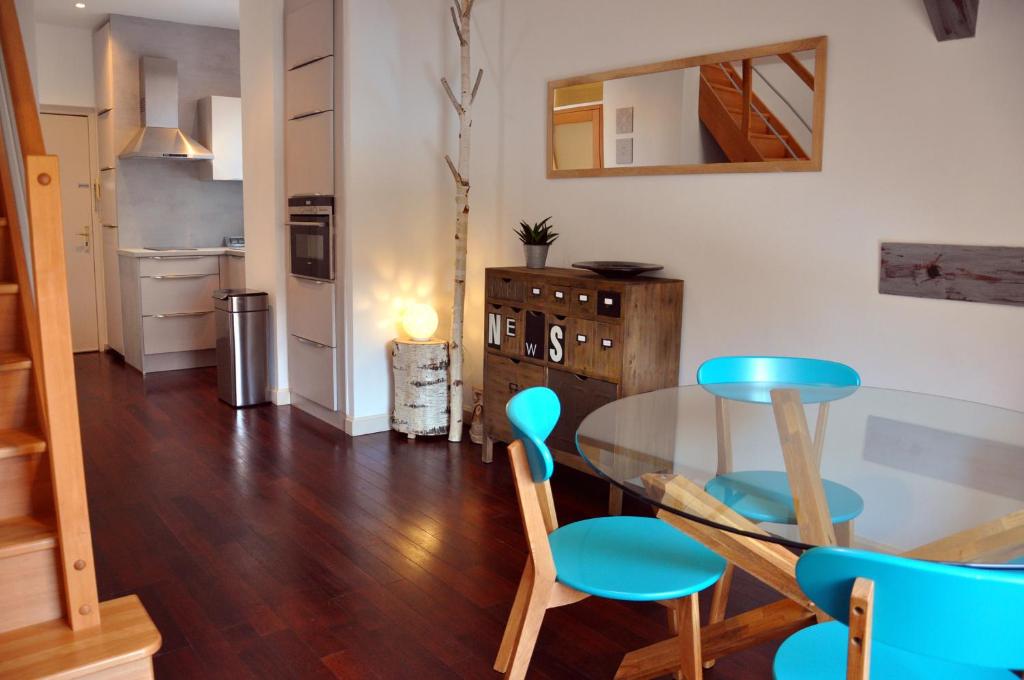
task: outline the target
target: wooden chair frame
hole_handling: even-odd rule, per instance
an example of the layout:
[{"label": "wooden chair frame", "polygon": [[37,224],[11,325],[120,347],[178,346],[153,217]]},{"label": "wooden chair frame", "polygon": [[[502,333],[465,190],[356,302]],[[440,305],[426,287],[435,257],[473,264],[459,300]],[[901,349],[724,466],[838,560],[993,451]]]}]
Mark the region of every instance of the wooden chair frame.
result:
[{"label": "wooden chair frame", "polygon": [[[515,440],[508,448],[521,515],[530,553],[522,575],[493,668],[508,678],[519,680],[525,677],[546,610],[578,602],[591,596],[557,581],[557,575],[548,535],[559,528],[549,481],[535,482],[530,471],[525,448],[521,440]],[[702,679],[701,646],[698,593],[689,596],[659,603],[669,608],[669,628],[675,633],[676,677],[686,680]]]}]

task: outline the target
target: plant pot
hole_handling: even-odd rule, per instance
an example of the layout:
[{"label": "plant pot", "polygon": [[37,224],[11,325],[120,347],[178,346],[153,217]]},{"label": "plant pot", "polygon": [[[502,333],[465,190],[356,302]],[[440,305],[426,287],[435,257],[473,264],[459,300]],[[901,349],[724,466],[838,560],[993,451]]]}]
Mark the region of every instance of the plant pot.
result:
[{"label": "plant pot", "polygon": [[527,268],[540,269],[544,269],[550,245],[523,245]]}]

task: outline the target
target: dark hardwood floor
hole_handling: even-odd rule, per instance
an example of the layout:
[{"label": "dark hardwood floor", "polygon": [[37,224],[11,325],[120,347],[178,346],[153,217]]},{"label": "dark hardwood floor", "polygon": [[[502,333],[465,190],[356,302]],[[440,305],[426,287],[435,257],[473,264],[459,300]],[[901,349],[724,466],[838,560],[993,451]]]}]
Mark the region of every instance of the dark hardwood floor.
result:
[{"label": "dark hardwood floor", "polygon": [[[101,600],[137,592],[164,637],[155,662],[158,678],[497,678],[491,667],[526,554],[509,467],[502,450],[491,465],[480,463],[478,446],[434,439],[411,442],[390,432],[353,439],[290,407],[262,406],[238,411],[218,401],[212,368],[159,374],[146,378],[106,354],[76,356],[89,499]],[[668,636],[664,609],[657,605],[621,603],[593,598],[548,613],[532,661],[530,678],[611,678],[624,653]],[[607,487],[586,475],[559,468],[552,483],[562,523],[603,514]],[[722,660],[704,676],[712,680],[769,677],[774,645],[769,643]],[[737,573],[730,610],[739,611],[779,598],[751,579]],[[644,506],[627,502],[627,512],[644,513]]]}]

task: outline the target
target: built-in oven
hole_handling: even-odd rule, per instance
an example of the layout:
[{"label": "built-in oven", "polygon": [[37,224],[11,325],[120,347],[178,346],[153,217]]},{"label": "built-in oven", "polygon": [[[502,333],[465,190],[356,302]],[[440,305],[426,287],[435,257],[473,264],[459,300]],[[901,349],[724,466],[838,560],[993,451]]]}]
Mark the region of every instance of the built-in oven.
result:
[{"label": "built-in oven", "polygon": [[289,218],[286,224],[288,228],[290,247],[290,274],[311,279],[330,281],[335,279],[335,249],[334,198],[330,196],[317,195],[315,196],[295,196],[288,199],[288,212]]}]

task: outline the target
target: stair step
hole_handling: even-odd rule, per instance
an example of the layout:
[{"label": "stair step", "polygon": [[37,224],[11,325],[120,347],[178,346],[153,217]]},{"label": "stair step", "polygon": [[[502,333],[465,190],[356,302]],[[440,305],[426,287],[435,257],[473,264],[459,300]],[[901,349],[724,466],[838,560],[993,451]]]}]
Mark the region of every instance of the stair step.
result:
[{"label": "stair step", "polygon": [[6,351],[8,352],[0,352],[0,372],[5,371],[9,371],[22,370],[31,368],[32,363],[30,357],[21,352]]},{"label": "stair step", "polygon": [[5,282],[0,282],[0,294],[15,294],[19,291],[19,287],[17,283]]},{"label": "stair step", "polygon": [[46,441],[38,434],[23,430],[13,429],[11,430],[0,430],[0,460],[8,458],[45,452],[47,446]]},{"label": "stair step", "polygon": [[0,678],[67,678],[96,677],[106,670],[109,674],[102,677],[152,677],[151,657],[160,647],[161,637],[138,597],[132,595],[100,603],[99,608],[102,625],[73,633],[62,618],[9,631],[0,635]]},{"label": "stair step", "polygon": [[0,521],[0,560],[28,553],[51,549],[56,546],[56,537],[52,526],[43,523],[34,518],[28,517],[18,517]]}]

